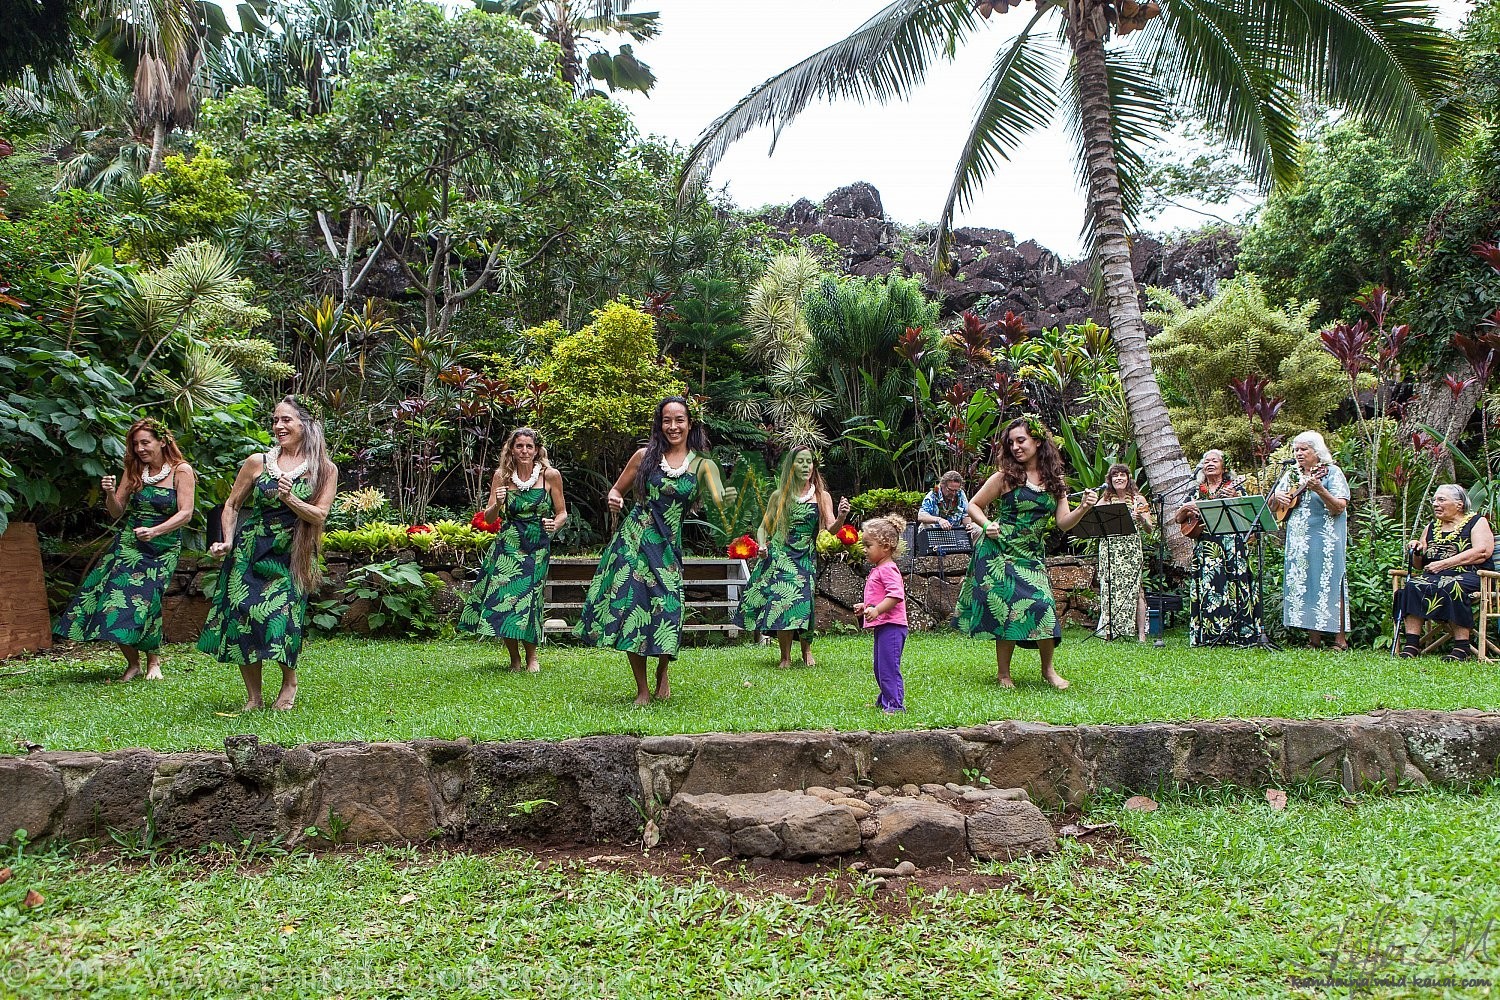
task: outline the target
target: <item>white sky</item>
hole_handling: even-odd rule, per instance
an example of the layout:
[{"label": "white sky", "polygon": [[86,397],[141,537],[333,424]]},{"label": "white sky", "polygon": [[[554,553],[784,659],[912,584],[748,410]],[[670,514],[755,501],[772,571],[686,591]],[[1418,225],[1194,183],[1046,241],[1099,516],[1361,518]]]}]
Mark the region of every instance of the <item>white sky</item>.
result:
[{"label": "white sky", "polygon": [[[882,106],[847,103],[813,105],[782,133],[773,157],[767,157],[771,133],[763,128],[740,139],[712,175],[744,209],[808,197],[816,202],[833,189],[862,179],[879,189],[887,215],[902,224],[937,220],[951,183],[953,164],[967,135],[979,90],[998,46],[1017,30],[1029,6],[990,18],[989,37],[960,51],[952,63],[939,62],[909,101]],[[635,11],[660,11],[661,36],[634,48],[659,80],[650,95],[616,95],[633,110],[639,129],[691,145],[705,126],[759,83],[849,33],[890,0],[638,0]],[[1079,255],[1083,199],[1076,186],[1068,141],[1058,127],[1033,135],[1011,162],[1001,164],[958,222],[1010,230],[1020,239],[1034,239],[1064,256]],[[1455,27],[1470,5],[1464,0],[1438,0],[1444,27]],[[1197,225],[1203,217],[1175,209],[1152,224],[1154,229]]]}]

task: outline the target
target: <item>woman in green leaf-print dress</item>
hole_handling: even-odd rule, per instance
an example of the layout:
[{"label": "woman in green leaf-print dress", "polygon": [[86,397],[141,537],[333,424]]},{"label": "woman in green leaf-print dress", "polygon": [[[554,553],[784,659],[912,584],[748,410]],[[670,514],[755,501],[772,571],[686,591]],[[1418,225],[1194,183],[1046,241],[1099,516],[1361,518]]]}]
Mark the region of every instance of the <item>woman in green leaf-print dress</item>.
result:
[{"label": "woman in green leaf-print dress", "polygon": [[799,640],[804,665],[816,665],[810,649],[813,636],[816,563],[815,541],[819,530],[834,531],[848,516],[849,502],[841,499],[835,519],[831,497],[826,490],[812,448],[800,445],[789,450],[783,461],[777,488],[770,496],[758,532],[761,554],[751,573],[734,618],[739,627],[777,636],[780,649],[779,668],[789,668],[793,638]]},{"label": "woman in green leaf-print dress", "polygon": [[287,396],[274,408],[272,429],[277,445],[265,454],[252,455],[241,466],[222,515],[224,540],[211,546],[211,554],[226,556],[198,648],[225,663],[238,664],[247,690],[246,711],[262,709],[262,662],[279,664],[283,681],[271,708],[285,711],[293,707],[297,694],[296,665],[303,641],[308,599],[319,583],[317,556],[324,524],[337,490],[337,469],[327,457],[322,427],[300,397]]},{"label": "woman in green leaf-print dress", "polygon": [[53,631],[61,638],[73,641],[112,641],[118,645],[128,664],[122,682],[141,676],[139,653],[147,652],[146,680],[162,680],[160,647],[163,643],[162,615],[165,592],[175,570],[181,550],[181,529],[193,517],[196,478],[168,429],[156,420],[144,419],[132,423],[126,434],[126,455],[123,479],[105,475],[101,481],[105,505],[113,518],[126,518],[110,549],[81,584]]},{"label": "woman in green leaf-print dress", "polygon": [[[633,486],[637,502],[605,549],[587,595],[575,633],[588,645],[625,651],[637,685],[636,706],[670,698],[668,668],[680,645],[683,609],[682,556],[682,521],[687,511],[699,496],[719,505],[733,498],[734,490],[722,487],[716,464],[705,454],[709,441],[703,424],[690,416],[688,399],[670,396],[657,406],[648,444],[634,453],[607,496],[610,510],[618,513],[624,507],[624,492]],[[658,657],[654,691],[648,686],[647,657]]]},{"label": "woman in green leaf-print dress", "polygon": [[550,558],[550,538],[567,520],[562,477],[551,465],[538,433],[527,426],[513,431],[506,442],[491,485],[489,503],[483,513],[485,521],[501,520],[494,542],[486,549],[478,575],[457,625],[459,631],[505,641],[512,671],[521,669],[521,646],[525,648],[527,672],[538,672],[537,646],[543,637],[546,580]]},{"label": "woman in green leaf-print dress", "polygon": [[[1053,667],[1053,653],[1062,636],[1045,560],[1046,538],[1053,526],[1067,532],[1098,499],[1092,490],[1084,492],[1080,508],[1070,508],[1063,476],[1061,456],[1040,418],[1029,414],[1008,423],[1001,438],[998,469],[971,499],[968,512],[983,531],[970,563],[955,612],[955,625],[971,636],[989,636],[996,641],[997,681],[1004,687],[1015,687],[1009,671],[1015,645],[1039,649],[1042,676],[1053,686],[1063,690],[1070,685]],[[985,508],[998,502],[997,517],[991,522]]]}]

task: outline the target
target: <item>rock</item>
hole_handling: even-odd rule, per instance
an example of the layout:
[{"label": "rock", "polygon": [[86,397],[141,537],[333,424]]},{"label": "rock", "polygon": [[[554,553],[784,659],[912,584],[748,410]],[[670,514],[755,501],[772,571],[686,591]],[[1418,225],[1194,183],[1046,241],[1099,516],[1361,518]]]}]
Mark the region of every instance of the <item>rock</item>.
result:
[{"label": "rock", "polygon": [[907,859],[920,867],[930,867],[950,861],[959,862],[968,860],[967,839],[964,817],[949,807],[925,800],[896,800],[877,811],[874,816],[880,823],[880,831],[866,843],[865,852],[873,863],[890,866]]},{"label": "rock", "polygon": [[727,794],[759,792],[791,788],[838,785],[842,794],[852,794],[857,772],[855,756],[839,737],[803,733],[770,733],[766,734],[715,734],[698,738],[691,765],[677,791],[693,794],[712,792]]},{"label": "rock", "polygon": [[858,821],[858,828],[861,839],[867,839],[873,837],[877,834],[880,828],[879,821],[871,817],[866,817]]},{"label": "rock", "polygon": [[320,754],[319,770],[303,804],[302,821],[329,830],[337,823],[347,824],[341,836],[351,843],[426,840],[442,826],[434,792],[424,761],[410,746],[394,743],[376,743],[365,746],[335,748]]},{"label": "rock", "polygon": [[962,796],[966,791],[973,790],[968,786],[949,781],[944,786],[946,790],[957,795]]},{"label": "rock", "polygon": [[1050,823],[1036,806],[1028,802],[994,800],[983,810],[967,817],[967,841],[970,852],[978,859],[1007,861],[1025,855],[1048,852],[1056,848],[1056,839]]},{"label": "rock", "polygon": [[899,870],[895,867],[870,867],[867,872],[869,876],[877,878],[885,878],[896,877]]},{"label": "rock", "polygon": [[920,794],[921,790],[917,784],[907,783],[901,786],[900,793],[905,796],[914,797]]},{"label": "rock", "polygon": [[663,838],[675,843],[745,856],[798,859],[850,853],[859,849],[861,835],[853,814],[848,808],[827,803],[817,797],[781,791],[725,795],[680,793],[670,803],[663,825]]},{"label": "rock", "polygon": [[819,798],[830,802],[837,798],[841,797],[840,793],[833,789],[820,786],[814,786],[804,790],[805,794]]},{"label": "rock", "polygon": [[[538,839],[584,843],[603,841],[629,842],[638,836],[643,821],[633,801],[643,801],[641,771],[637,764],[637,739],[626,736],[592,736],[558,742],[535,740],[475,744],[467,755],[470,771],[464,799],[455,809],[450,821],[476,832],[509,834]],[[517,803],[547,799],[556,805],[546,805],[527,813],[515,807]]]},{"label": "rock", "polygon": [[915,875],[918,869],[914,863],[909,860],[904,860],[895,867],[895,875],[899,877],[911,877]]},{"label": "rock", "polygon": [[866,794],[864,801],[870,808],[878,808],[888,803],[891,795],[888,793],[883,794],[877,791]]},{"label": "rock", "polygon": [[50,833],[54,818],[64,804],[66,791],[61,777],[56,769],[46,764],[15,757],[0,756],[0,844],[8,842],[18,830],[25,830],[30,840],[40,840]]},{"label": "rock", "polygon": [[839,796],[853,796],[857,792],[855,788],[847,786],[837,786],[834,790]]},{"label": "rock", "polygon": [[110,831],[133,832],[144,825],[155,771],[161,758],[150,750],[115,751],[104,756],[88,778],[74,789],[64,814],[60,832],[68,838],[107,837]]},{"label": "rock", "polygon": [[946,789],[942,784],[932,783],[924,783],[919,786],[919,793],[926,795],[939,795],[945,793]]},{"label": "rock", "polygon": [[889,785],[882,785],[876,788],[876,794],[883,797],[888,797],[895,794],[895,790]]},{"label": "rock", "polygon": [[854,812],[856,819],[861,818],[873,811],[873,806],[860,799],[845,796],[841,796],[832,800],[832,804],[844,806]]},{"label": "rock", "polygon": [[941,784],[961,778],[966,764],[963,743],[955,733],[938,731],[873,733],[870,744],[871,751],[870,776],[878,783],[892,785],[931,783]]}]

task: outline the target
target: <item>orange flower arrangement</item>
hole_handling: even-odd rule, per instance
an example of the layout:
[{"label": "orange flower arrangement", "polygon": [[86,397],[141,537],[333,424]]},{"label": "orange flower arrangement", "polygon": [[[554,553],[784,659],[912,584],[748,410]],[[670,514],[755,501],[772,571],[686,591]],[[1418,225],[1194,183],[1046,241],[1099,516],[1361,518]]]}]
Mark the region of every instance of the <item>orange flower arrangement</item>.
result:
[{"label": "orange flower arrangement", "polygon": [[846,523],[840,527],[835,534],[835,538],[844,546],[850,546],[859,541],[859,530],[852,525]]},{"label": "orange flower arrangement", "polygon": [[489,521],[485,519],[484,510],[479,510],[473,515],[470,525],[474,530],[490,533],[497,533],[502,523],[503,519],[498,515],[494,521]]},{"label": "orange flower arrangement", "polygon": [[742,559],[747,560],[756,558],[760,552],[760,546],[754,538],[747,534],[734,539],[728,546],[727,553],[729,558]]}]

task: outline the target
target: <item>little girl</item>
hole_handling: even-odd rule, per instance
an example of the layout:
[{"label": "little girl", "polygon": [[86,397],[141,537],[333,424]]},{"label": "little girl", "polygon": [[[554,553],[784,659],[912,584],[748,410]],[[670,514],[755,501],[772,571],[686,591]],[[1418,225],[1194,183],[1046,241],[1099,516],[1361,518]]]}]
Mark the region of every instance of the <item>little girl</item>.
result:
[{"label": "little girl", "polygon": [[908,632],[903,579],[894,559],[900,547],[905,524],[902,518],[895,515],[870,519],[863,526],[862,536],[867,561],[872,567],[865,583],[863,601],[855,606],[855,613],[863,617],[865,627],[874,629],[874,673],[880,691],[877,706],[889,714],[904,711],[904,686],[900,668],[901,657]]}]

